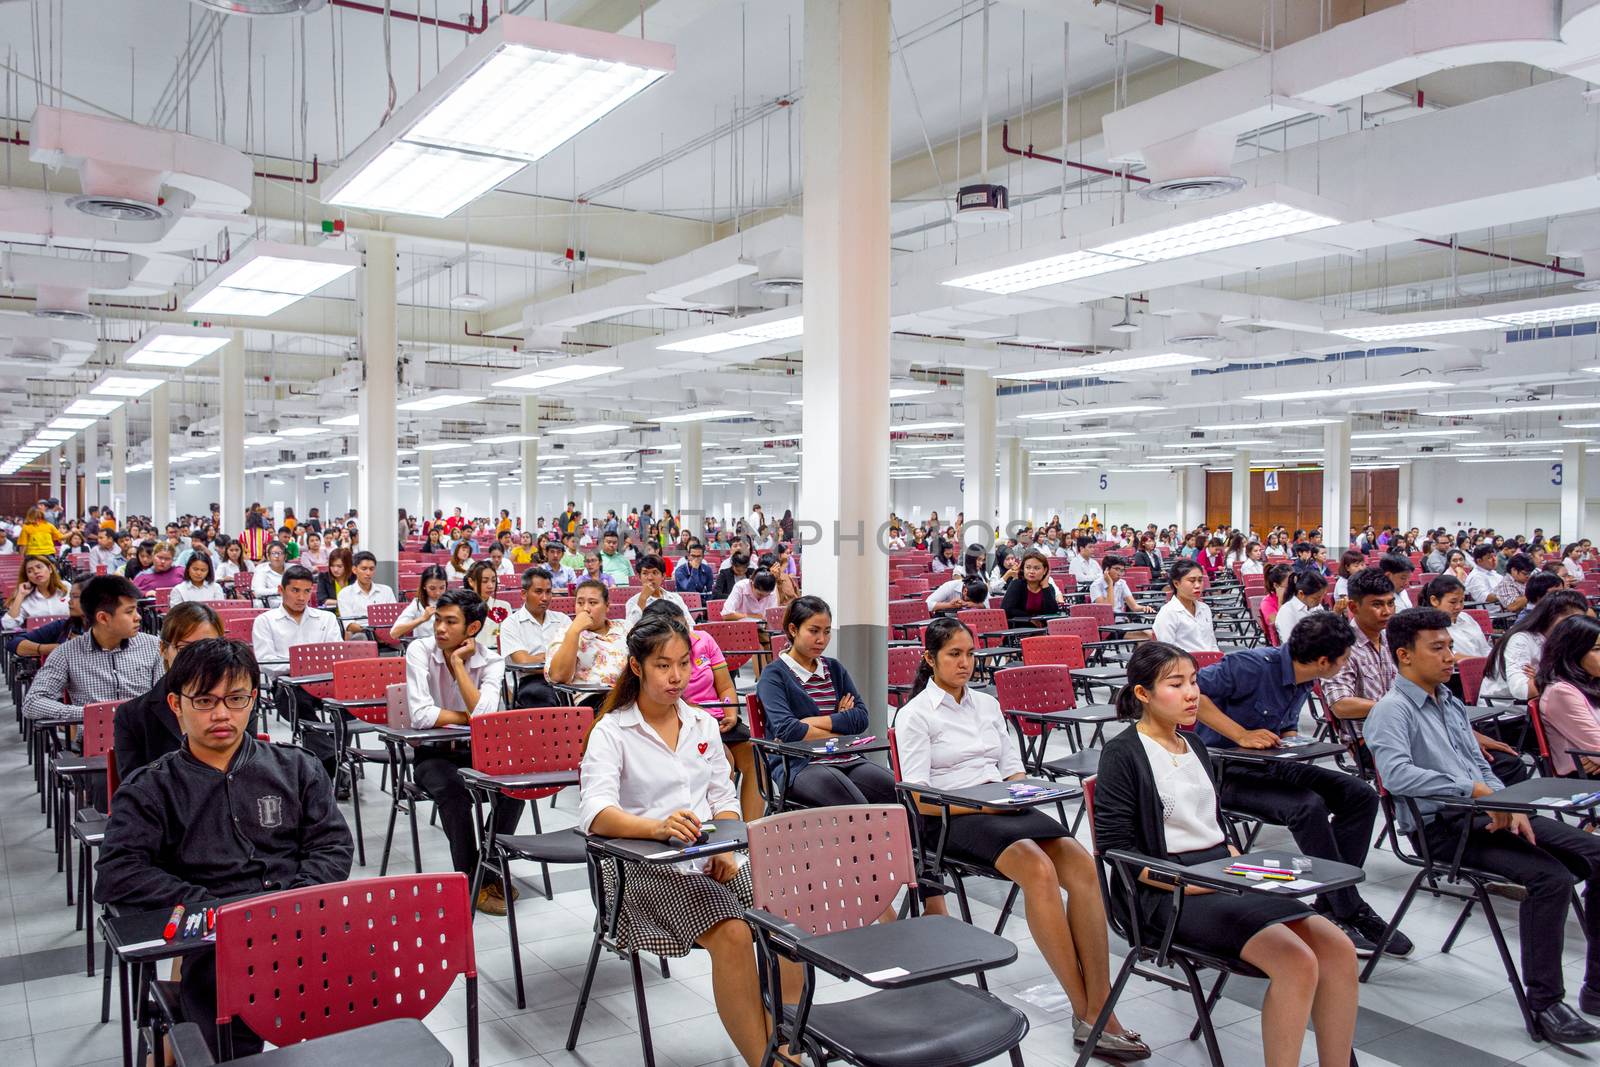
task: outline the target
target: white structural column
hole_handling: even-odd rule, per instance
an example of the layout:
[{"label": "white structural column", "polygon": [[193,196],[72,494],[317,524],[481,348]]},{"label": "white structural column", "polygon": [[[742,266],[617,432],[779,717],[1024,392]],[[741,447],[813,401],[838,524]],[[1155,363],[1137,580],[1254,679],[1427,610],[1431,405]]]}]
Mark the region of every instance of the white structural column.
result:
[{"label": "white structural column", "polygon": [[[172,518],[170,464],[171,431],[169,414],[170,404],[169,384],[163,383],[150,393],[152,426],[151,437],[151,451],[152,521],[159,531]],[[301,472],[295,475],[298,482],[301,477]],[[303,519],[303,510],[297,514]],[[122,496],[126,495],[123,487]]]},{"label": "white structural column", "polygon": [[77,465],[78,445],[78,438],[74,437],[66,442],[62,451],[66,479],[64,491],[61,498],[65,515],[70,518],[77,517],[81,514],[78,506],[79,482]]},{"label": "white structural column", "polygon": [[662,485],[663,507],[671,511],[677,519],[680,529],[684,527],[681,515],[681,503],[676,479],[678,463],[671,463],[662,465]]},{"label": "white structural column", "polygon": [[979,524],[969,532],[957,531],[958,541],[963,545],[977,543],[989,549],[995,544],[996,508],[996,396],[993,376],[986,372],[970,369],[964,373],[964,472],[962,510],[968,524]]},{"label": "white structural column", "polygon": [[1232,465],[1230,522],[1233,527],[1246,532],[1247,536],[1250,528],[1251,485],[1250,470],[1250,456],[1248,450],[1241,450],[1235,454]]},{"label": "white structural column", "polygon": [[110,461],[111,479],[109,503],[120,522],[123,518],[127,509],[127,480],[126,465],[127,443],[127,405],[125,404],[110,415]]},{"label": "white structural column", "polygon": [[83,432],[84,448],[84,485],[81,503],[85,515],[89,506],[97,506],[101,503],[99,479],[99,424],[95,423]]},{"label": "white structural column", "polygon": [[[521,481],[520,516],[523,530],[532,531],[536,528],[538,489],[539,441],[534,440],[521,443]],[[522,432],[526,435],[537,435],[539,426],[540,402],[537,396],[523,397],[522,422]]]},{"label": "white structural column", "polygon": [[1023,500],[1025,495],[1022,489],[1022,482],[1026,472],[1026,460],[1020,439],[1013,437],[1005,440],[998,448],[999,478],[998,508],[1000,521],[998,535],[1003,538],[1026,518]]},{"label": "white structural column", "polygon": [[1017,500],[1016,505],[1017,512],[1016,520],[1032,520],[1031,495],[1031,454],[1023,447],[1019,452],[1016,471]]},{"label": "white structural column", "polygon": [[1177,509],[1176,520],[1181,531],[1185,532],[1193,530],[1203,522],[1205,517],[1205,474],[1202,467],[1180,467],[1175,470],[1175,492]]},{"label": "white structural column", "polygon": [[1585,536],[1592,536],[1592,532],[1584,529],[1586,505],[1585,481],[1587,461],[1584,444],[1570,444],[1563,447],[1560,498],[1560,539],[1564,545]]},{"label": "white structural column", "polygon": [[419,485],[419,510],[424,521],[431,520],[436,506],[435,499],[435,487],[433,471],[433,458],[431,452],[423,451],[418,453],[417,458]]},{"label": "white structural column", "polygon": [[360,347],[364,365],[364,378],[358,399],[360,430],[359,490],[359,527],[362,545],[376,554],[388,581],[393,579],[397,547],[396,483],[398,472],[396,420],[397,387],[396,342],[396,255],[393,237],[371,235],[364,238],[364,260],[360,305]]},{"label": "white structural column", "polygon": [[1350,427],[1348,420],[1324,427],[1322,532],[1324,544],[1332,547],[1346,545],[1351,516]]},{"label": "white structural column", "polygon": [[[802,224],[806,288],[803,397],[803,449],[798,538],[803,544],[805,590],[832,605],[836,649],[863,693],[883,693],[887,683],[887,556],[877,535],[889,499],[889,243],[883,239],[890,227],[890,0],[806,0],[804,34],[808,89],[803,121],[805,210]],[[869,701],[873,727],[881,736],[888,723],[879,702]]]},{"label": "white structural column", "polygon": [[501,467],[492,467],[487,470],[489,506],[489,514],[492,522],[497,524],[499,519],[499,512],[501,508],[500,497]]},{"label": "white structural column", "polygon": [[221,390],[219,471],[221,475],[219,497],[222,524],[225,531],[234,536],[244,529],[245,508],[244,441],[245,431],[244,333],[236,329],[230,341],[219,353],[219,369]]},{"label": "white structural column", "polygon": [[1416,463],[1412,463],[1401,463],[1398,468],[1397,491],[1397,524],[1401,530],[1409,530],[1411,526],[1420,525],[1417,520],[1413,489]]},{"label": "white structural column", "polygon": [[[580,503],[576,494],[575,479],[574,472],[570,470],[563,473],[563,495],[562,506],[557,513],[565,509],[567,502],[573,502],[574,506]],[[562,463],[568,463],[572,462],[570,457],[562,457]]]},{"label": "white structural column", "polygon": [[736,519],[747,517],[751,514],[752,507],[756,500],[756,479],[754,474],[746,473],[743,477],[742,505]]},{"label": "white structural column", "polygon": [[687,526],[698,532],[704,529],[705,506],[702,486],[703,458],[703,425],[697,422],[685,425],[680,433],[682,481],[681,508],[688,516],[680,516],[680,527]]},{"label": "white structural column", "polygon": [[[60,501],[63,495],[62,448],[51,449],[50,456],[50,498]],[[119,514],[118,519],[123,518]]]}]

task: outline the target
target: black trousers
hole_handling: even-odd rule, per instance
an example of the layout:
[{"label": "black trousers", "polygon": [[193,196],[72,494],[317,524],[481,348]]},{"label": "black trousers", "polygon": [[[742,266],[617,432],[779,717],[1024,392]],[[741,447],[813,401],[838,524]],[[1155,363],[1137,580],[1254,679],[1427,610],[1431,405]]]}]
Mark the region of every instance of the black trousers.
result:
[{"label": "black trousers", "polygon": [[795,773],[787,788],[787,797],[806,807],[898,803],[892,775],[882,767],[865,759],[859,759],[853,763],[835,764],[809,763]]},{"label": "black trousers", "polygon": [[[221,1053],[218,1041],[216,983],[216,962],[214,953],[201,953],[184,958],[179,982],[179,1003],[183,1020],[197,1024],[213,1054],[220,1060]],[[234,1058],[261,1053],[264,1045],[263,1039],[241,1021],[235,1019],[230,1024],[230,1036]]]},{"label": "black trousers", "polygon": [[[1302,763],[1229,760],[1221,771],[1219,793],[1222,807],[1289,829],[1299,849],[1307,855],[1364,867],[1380,805],[1375,789],[1354,775]],[[1321,895],[1319,902],[1338,918],[1349,918],[1363,903],[1353,887]]]},{"label": "black trousers", "polygon": [[[470,749],[463,745],[447,746],[429,746],[419,752],[414,764],[414,781],[435,801],[441,825],[448,840],[454,869],[473,878],[479,860],[474,802],[458,771],[471,765]],[[526,802],[501,796],[495,799],[493,825],[496,834],[514,834]],[[498,878],[488,877],[484,885],[498,882]]]},{"label": "black trousers", "polygon": [[[279,698],[291,702],[291,706],[280,710],[290,713],[291,721],[302,722],[315,722],[326,721],[319,702],[308,694],[300,686],[284,684],[277,687]],[[331,782],[337,782],[337,770],[336,747],[331,732],[324,730],[302,730],[299,737],[299,743],[321,762]]]},{"label": "black trousers", "polygon": [[537,708],[560,707],[565,705],[565,701],[559,691],[541,677],[531,675],[522,678],[516,688],[514,695],[514,706],[518,708]]},{"label": "black trousers", "polygon": [[[1584,930],[1587,941],[1585,983],[1600,990],[1600,838],[1553,819],[1536,815],[1529,820],[1537,843],[1531,843],[1507,831],[1489,832],[1487,816],[1476,816],[1468,836],[1463,855],[1463,864],[1498,874],[1528,889],[1528,898],[1519,905],[1521,968],[1530,1009],[1540,1011],[1562,1000],[1565,994],[1561,965],[1565,922],[1574,884],[1584,882]],[[1426,825],[1424,835],[1434,860],[1446,863],[1456,853],[1466,813],[1439,815]]]}]

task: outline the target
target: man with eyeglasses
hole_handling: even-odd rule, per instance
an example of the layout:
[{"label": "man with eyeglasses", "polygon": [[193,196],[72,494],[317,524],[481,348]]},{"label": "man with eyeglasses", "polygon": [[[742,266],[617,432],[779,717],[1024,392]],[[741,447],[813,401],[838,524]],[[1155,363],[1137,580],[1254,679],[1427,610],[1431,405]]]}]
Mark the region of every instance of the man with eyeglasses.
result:
[{"label": "man with eyeglasses", "polygon": [[674,586],[678,592],[690,592],[706,596],[712,592],[716,581],[716,574],[709,565],[704,562],[705,552],[704,544],[698,540],[691,540],[688,545],[685,559],[678,564],[673,573]]},{"label": "man with eyeglasses", "polygon": [[[211,638],[189,646],[177,655],[167,676],[169,706],[182,724],[186,744],[129,775],[119,786],[97,867],[96,901],[129,909],[166,910],[181,902],[192,909],[221,900],[342,881],[350,875],[353,847],[351,833],[334,803],[328,778],[316,759],[298,747],[257,742],[246,729],[257,698],[257,662],[248,644]],[[184,961],[180,991],[183,1018],[199,1024],[214,1054],[217,1050],[214,954],[197,954]],[[262,1040],[237,1020],[230,1031],[236,1057],[261,1051]]]}]

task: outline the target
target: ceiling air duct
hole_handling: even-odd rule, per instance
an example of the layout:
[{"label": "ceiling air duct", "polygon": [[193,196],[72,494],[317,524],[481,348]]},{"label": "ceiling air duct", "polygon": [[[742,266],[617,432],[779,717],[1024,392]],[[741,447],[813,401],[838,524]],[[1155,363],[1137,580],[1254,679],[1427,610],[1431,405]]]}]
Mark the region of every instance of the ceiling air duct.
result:
[{"label": "ceiling air duct", "polygon": [[236,14],[254,17],[306,14],[316,11],[325,6],[326,0],[191,0],[200,6],[227,14]]}]

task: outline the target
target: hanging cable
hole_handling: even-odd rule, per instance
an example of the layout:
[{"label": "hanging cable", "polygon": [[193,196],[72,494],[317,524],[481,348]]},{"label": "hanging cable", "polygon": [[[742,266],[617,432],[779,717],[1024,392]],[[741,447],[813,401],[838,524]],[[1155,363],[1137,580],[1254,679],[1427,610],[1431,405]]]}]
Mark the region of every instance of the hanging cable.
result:
[{"label": "hanging cable", "polygon": [[392,56],[392,0],[384,0],[384,24],[383,33],[384,55],[388,92],[386,109],[380,120],[379,127],[385,126],[393,113],[397,100],[397,91],[394,79]]}]

